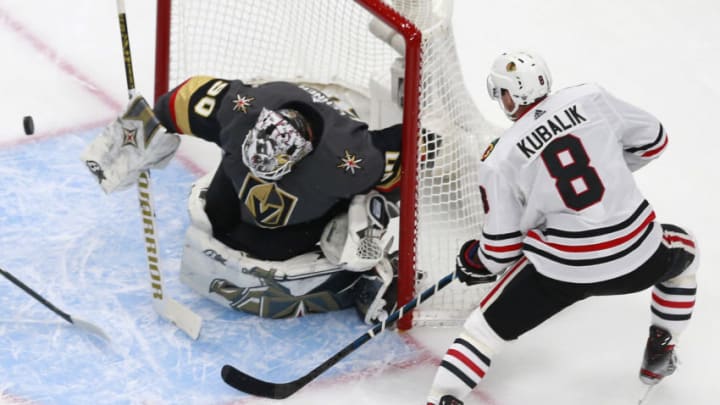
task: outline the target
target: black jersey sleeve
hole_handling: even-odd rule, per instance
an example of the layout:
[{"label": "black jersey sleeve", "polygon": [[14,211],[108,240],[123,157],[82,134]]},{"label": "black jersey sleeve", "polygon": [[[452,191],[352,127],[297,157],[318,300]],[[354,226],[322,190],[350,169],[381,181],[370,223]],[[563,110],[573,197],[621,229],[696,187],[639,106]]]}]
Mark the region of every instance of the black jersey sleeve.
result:
[{"label": "black jersey sleeve", "polygon": [[219,134],[221,130],[221,125],[218,120],[217,116],[221,102],[227,91],[231,81],[205,76],[193,76],[158,99],[154,110],[156,115],[162,124],[172,132],[194,135],[219,145]]},{"label": "black jersey sleeve", "polygon": [[389,193],[397,189],[400,183],[401,175],[401,164],[402,126],[399,124],[379,130],[370,131],[371,138],[374,146],[384,153],[385,167],[382,177],[376,186],[377,190],[384,193]]}]

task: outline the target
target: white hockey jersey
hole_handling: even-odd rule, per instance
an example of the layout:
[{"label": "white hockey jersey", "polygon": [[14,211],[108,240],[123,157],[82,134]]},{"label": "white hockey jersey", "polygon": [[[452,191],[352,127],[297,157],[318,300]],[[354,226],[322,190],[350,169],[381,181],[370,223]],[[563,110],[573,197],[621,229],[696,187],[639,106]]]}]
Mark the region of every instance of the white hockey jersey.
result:
[{"label": "white hockey jersey", "polygon": [[479,181],[486,215],[480,242],[479,257],[489,270],[497,273],[524,254],[540,273],[555,279],[577,283],[589,283],[611,279],[633,271],[654,253],[661,241],[662,233],[652,208],[638,189],[632,173],[660,154],[667,146],[667,135],[659,121],[648,113],[616,98],[597,85],[587,84],[565,89],[551,95],[529,111],[510,128],[485,152],[479,173]]}]

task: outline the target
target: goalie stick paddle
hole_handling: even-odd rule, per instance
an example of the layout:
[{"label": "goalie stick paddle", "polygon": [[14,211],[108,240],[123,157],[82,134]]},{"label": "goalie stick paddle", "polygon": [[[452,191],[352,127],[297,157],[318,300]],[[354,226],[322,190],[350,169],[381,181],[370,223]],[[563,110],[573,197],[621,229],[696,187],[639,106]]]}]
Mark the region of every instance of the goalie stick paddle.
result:
[{"label": "goalie stick paddle", "polygon": [[68,322],[84,330],[94,334],[108,341],[111,339],[105,334],[101,328],[91,323],[74,317],[58,308],[42,296],[13,275],[13,274],[0,268],[0,273],[2,275],[53,312]]},{"label": "goalie stick paddle", "polygon": [[293,381],[285,383],[274,383],[260,380],[245,373],[230,365],[224,365],[221,372],[222,379],[229,385],[236,389],[255,396],[277,399],[285,399],[296,392],[351,353],[384,331],[386,327],[399,319],[406,313],[425,301],[454,280],[455,276],[455,271],[445,276],[434,285],[424,291],[402,307],[395,311],[384,321],[376,325],[305,375]]},{"label": "goalie stick paddle", "polygon": [[[149,170],[140,174],[137,184],[143,225],[147,263],[151,279],[151,286],[153,290],[153,309],[164,318],[170,321],[187,334],[193,339],[198,338],[202,324],[202,318],[190,309],[163,293],[162,280],[158,254],[158,239],[155,233],[156,226],[155,221],[155,212],[153,206]],[[136,93],[127,25],[124,0],[117,0],[117,10],[123,49],[124,63],[129,99],[133,97]]]}]

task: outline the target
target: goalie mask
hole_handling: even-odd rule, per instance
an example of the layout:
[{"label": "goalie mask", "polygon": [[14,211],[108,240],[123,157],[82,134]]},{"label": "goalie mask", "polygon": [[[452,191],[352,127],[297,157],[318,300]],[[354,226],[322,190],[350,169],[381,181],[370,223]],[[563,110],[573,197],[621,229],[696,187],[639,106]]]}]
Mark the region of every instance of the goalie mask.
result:
[{"label": "goalie mask", "polygon": [[[540,57],[527,52],[505,52],[497,58],[492,65],[491,71],[487,78],[487,88],[490,98],[498,101],[505,114],[512,120],[519,107],[533,104],[536,100],[550,94],[552,79],[546,64]],[[501,93],[502,89],[507,90],[514,101],[514,106],[511,111],[506,108],[502,101]]]},{"label": "goalie mask", "polygon": [[283,109],[275,111],[263,108],[254,127],[248,133],[243,143],[242,150],[242,160],[255,176],[271,181],[278,180],[291,171],[292,166],[313,150],[310,133],[306,120],[296,111],[288,109]]}]

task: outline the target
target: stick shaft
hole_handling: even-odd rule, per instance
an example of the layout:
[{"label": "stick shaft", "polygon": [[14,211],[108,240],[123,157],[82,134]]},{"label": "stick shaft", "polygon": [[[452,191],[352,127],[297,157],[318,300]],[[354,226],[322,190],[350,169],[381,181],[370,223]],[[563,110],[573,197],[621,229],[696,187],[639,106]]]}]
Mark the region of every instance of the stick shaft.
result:
[{"label": "stick shaft", "polygon": [[74,323],[70,315],[61,310],[54,305],[38,293],[24,283],[20,280],[10,273],[0,268],[0,273],[9,280],[28,294],[58,315],[70,323]]},{"label": "stick shaft", "polygon": [[[200,331],[202,318],[163,293],[161,270],[159,266],[159,248],[156,233],[155,213],[152,198],[150,176],[150,172],[146,170],[140,173],[137,184],[143,227],[147,264],[151,280],[153,307],[161,316],[169,320],[186,333],[193,339],[197,339]],[[123,53],[124,65],[129,99],[133,99],[136,93],[127,21],[124,0],[117,0],[117,8]]]},{"label": "stick shaft", "polygon": [[277,399],[287,398],[312,381],[334,365],[385,330],[387,325],[394,322],[452,282],[456,276],[454,272],[440,279],[436,284],[425,290],[402,307],[395,311],[383,322],[379,323],[319,365],[314,369],[303,376],[293,381],[285,383],[274,383],[260,380],[241,371],[230,365],[223,366],[221,376],[226,383],[234,388],[252,395]]},{"label": "stick shaft", "polygon": [[129,39],[129,35],[127,27],[127,21],[125,9],[125,4],[124,0],[117,0],[117,7],[123,54],[124,63],[128,92],[130,97],[134,96],[135,88],[134,75],[130,45]]},{"label": "stick shaft", "polygon": [[[163,296],[162,280],[158,255],[159,249],[158,242],[155,232],[156,228],[155,215],[152,198],[150,176],[148,171],[143,171],[138,178],[138,195],[142,219],[147,263],[151,279],[151,285],[153,292],[153,299],[162,300]],[[123,53],[124,64],[129,97],[132,98],[135,88],[134,76],[132,64],[132,54],[131,54],[124,0],[117,0],[118,19],[119,23]]]}]

